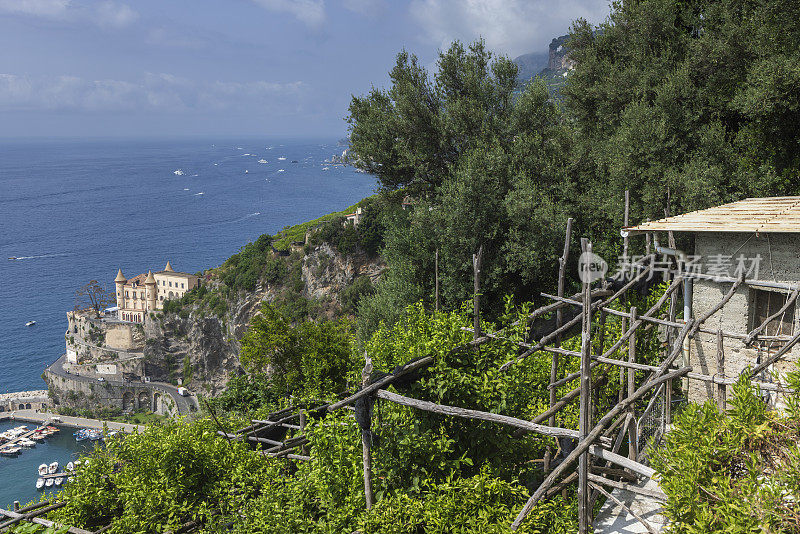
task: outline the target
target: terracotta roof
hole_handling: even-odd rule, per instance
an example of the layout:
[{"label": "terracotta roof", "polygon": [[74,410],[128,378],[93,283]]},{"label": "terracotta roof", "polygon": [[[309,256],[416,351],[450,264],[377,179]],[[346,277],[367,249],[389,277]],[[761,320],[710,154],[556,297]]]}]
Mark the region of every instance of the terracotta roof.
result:
[{"label": "terracotta roof", "polygon": [[623,229],[633,234],[651,231],[719,232],[768,233],[800,233],[800,196],[778,197],[750,198],[727,204],[654,221],[651,221]]},{"label": "terracotta roof", "polygon": [[131,279],[129,279],[125,285],[134,285],[135,283],[139,285],[143,285],[148,275],[143,273],[138,275]]}]

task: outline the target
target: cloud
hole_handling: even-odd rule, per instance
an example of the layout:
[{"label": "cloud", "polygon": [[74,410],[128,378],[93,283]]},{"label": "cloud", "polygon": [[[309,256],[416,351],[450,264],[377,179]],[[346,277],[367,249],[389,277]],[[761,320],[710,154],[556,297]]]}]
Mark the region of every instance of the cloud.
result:
[{"label": "cloud", "polygon": [[380,9],[384,7],[384,0],[342,0],[342,6],[351,11],[364,15],[372,16],[376,14]]},{"label": "cloud", "polygon": [[575,19],[582,17],[596,24],[603,20],[609,10],[607,0],[565,0],[557,2],[538,0],[412,0],[409,8],[411,16],[420,24],[426,39],[445,49],[455,39],[470,43],[480,37],[484,38],[489,49],[512,56],[534,51],[543,51],[552,38],[565,33]]},{"label": "cloud", "polygon": [[110,1],[105,1],[94,6],[95,22],[99,25],[104,27],[121,28],[129,25],[136,21],[139,17],[138,13],[126,5]]},{"label": "cloud", "polygon": [[308,26],[312,28],[318,28],[326,21],[325,0],[252,0],[258,5],[268,10],[272,11],[289,13]]},{"label": "cloud", "polygon": [[132,81],[107,79],[99,80],[89,80],[74,76],[46,76],[34,77],[11,74],[0,74],[0,110],[14,111],[27,110],[123,111],[196,112],[226,109],[248,109],[256,106],[265,110],[289,109],[300,105],[306,85],[299,81],[285,83],[265,81],[232,82],[226,81],[199,82],[165,73],[147,73],[140,80]]},{"label": "cloud", "polygon": [[76,4],[69,0],[0,0],[0,14],[4,13],[14,15],[19,15],[37,18],[42,18],[67,24],[75,24],[88,23],[109,29],[116,29],[129,26],[139,18],[139,14],[129,6],[125,4],[108,0],[90,3]]},{"label": "cloud", "polygon": [[33,16],[51,18],[59,18],[65,15],[70,5],[70,0],[0,0],[0,13],[19,14]]}]

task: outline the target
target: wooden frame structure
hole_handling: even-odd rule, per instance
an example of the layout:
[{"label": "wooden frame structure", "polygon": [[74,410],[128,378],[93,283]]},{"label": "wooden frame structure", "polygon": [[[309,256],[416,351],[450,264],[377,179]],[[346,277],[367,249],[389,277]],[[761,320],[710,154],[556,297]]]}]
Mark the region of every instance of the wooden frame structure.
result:
[{"label": "wooden frame structure", "polygon": [[[736,333],[706,326],[707,321],[723,309],[741,285],[762,284],[744,279],[714,278],[719,282],[732,285],[719,302],[700,317],[677,317],[679,294],[693,277],[706,278],[703,274],[685,274],[677,268],[665,271],[664,280],[670,283],[656,303],[642,313],[634,307],[618,309],[627,292],[655,274],[655,255],[649,253],[635,265],[636,271],[614,291],[606,280],[594,282],[584,275],[581,292],[565,297],[566,264],[570,253],[572,222],[569,218],[559,269],[557,295],[542,294],[549,302],[529,313],[528,322],[554,314],[555,328],[537,339],[516,342],[520,351],[516,358],[501,366],[501,371],[522,363],[534,353],[549,353],[551,360],[548,409],[529,421],[509,416],[429,402],[386,390],[393,382],[432,365],[433,355],[416,359],[379,378],[372,380],[372,362],[367,355],[360,389],[335,402],[291,406],[232,433],[219,429],[219,434],[230,440],[245,440],[265,456],[300,461],[314,461],[306,452],[305,426],[308,418],[318,418],[338,409],[353,409],[362,431],[364,485],[367,510],[373,506],[370,426],[372,403],[377,399],[441,415],[486,421],[553,438],[571,440],[575,447],[555,466],[552,447],[547,447],[542,460],[546,476],[513,521],[511,528],[517,530],[536,503],[577,481],[579,534],[589,533],[594,505],[599,496],[617,502],[650,532],[655,532],[653,526],[634,513],[611,493],[617,488],[652,498],[666,500],[664,493],[640,487],[629,482],[652,477],[655,473],[645,462],[642,422],[653,414],[661,402],[661,433],[671,420],[671,397],[674,380],[686,378],[716,384],[716,400],[723,409],[726,402],[726,388],[739,378],[725,374],[723,342],[725,338],[738,340],[747,345],[758,339],[783,343],[783,347],[743,375],[764,390],[787,391],[786,386],[752,380],[762,371],[785,356],[800,339],[800,333],[793,336],[761,336],[772,316],[749,332]],[[718,372],[712,376],[697,373],[687,365],[675,365],[684,352],[684,343],[698,333],[716,335]],[[474,282],[474,314],[473,340],[451,351],[473,350],[498,340],[508,341],[503,332],[482,332],[480,320],[480,277],[482,249],[473,256]],[[0,510],[6,520],[0,523],[0,532],[23,520],[49,525],[53,524],[40,516],[62,505],[44,502],[14,511]],[[636,349],[638,336],[656,327],[666,341],[657,364],[641,362]],[[620,389],[616,403],[605,414],[598,414],[597,390],[613,375],[618,372]],[[557,414],[577,400],[579,405],[578,429],[557,427]],[[621,334],[606,350],[607,321],[620,320]],[[559,376],[561,358],[579,360],[579,371],[565,376]],[[562,340],[580,327],[580,351],[562,348]],[[770,283],[792,292],[781,313],[799,298],[800,286]],[[558,388],[578,379],[579,386],[558,397]],[[92,532],[73,527],[68,531],[77,534],[98,534],[108,527]],[[592,244],[584,239],[581,244],[582,254],[591,254]],[[175,532],[190,532],[199,525],[186,524]],[[565,310],[580,311],[566,320]],[[629,250],[628,236],[624,237],[624,251]],[[593,349],[593,341],[599,341],[600,351]],[[636,371],[644,375],[637,385]],[[627,441],[627,454],[621,453]],[[577,462],[577,472],[570,471]]]}]

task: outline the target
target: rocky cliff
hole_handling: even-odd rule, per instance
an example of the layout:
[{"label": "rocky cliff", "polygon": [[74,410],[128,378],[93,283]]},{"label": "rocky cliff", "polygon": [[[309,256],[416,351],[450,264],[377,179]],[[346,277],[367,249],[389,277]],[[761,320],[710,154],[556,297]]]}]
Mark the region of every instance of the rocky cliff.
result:
[{"label": "rocky cliff", "polygon": [[385,266],[381,259],[368,256],[362,252],[344,255],[326,242],[279,258],[286,264],[288,275],[278,282],[269,283],[263,275],[253,291],[228,292],[218,276],[212,270],[206,277],[206,288],[213,294],[226,295],[224,305],[210,309],[206,304],[196,302],[176,313],[148,316],[145,322],[145,374],[155,380],[175,382],[179,379],[189,381],[189,387],[201,394],[214,395],[221,391],[231,377],[241,372],[239,357],[239,341],[246,332],[252,318],[265,302],[295,302],[299,299],[313,303],[313,314],[317,317],[332,317],[345,313],[341,294],[359,278],[366,277],[373,283],[377,282]]}]

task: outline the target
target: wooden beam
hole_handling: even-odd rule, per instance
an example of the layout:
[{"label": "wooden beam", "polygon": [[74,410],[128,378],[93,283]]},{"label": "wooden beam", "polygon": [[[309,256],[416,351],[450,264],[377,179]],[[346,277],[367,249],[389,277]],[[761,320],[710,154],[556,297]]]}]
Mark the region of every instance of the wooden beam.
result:
[{"label": "wooden beam", "polygon": [[[438,404],[428,401],[410,398],[402,395],[384,390],[379,390],[376,396],[381,399],[433,413],[471,419],[481,420],[515,427],[550,437],[560,437],[574,439],[579,439],[579,432],[574,430],[542,425],[509,416],[469,409]],[[606,444],[611,445],[611,440],[604,440]]]},{"label": "wooden beam", "polygon": [[784,314],[792,304],[794,304],[800,294],[800,286],[798,286],[790,295],[783,307],[775,313],[767,318],[757,327],[747,334],[746,338],[744,340],[744,345],[750,345],[753,341],[767,326],[771,321]]},{"label": "wooden beam", "polygon": [[652,377],[636,391],[634,395],[627,398],[613,408],[605,415],[600,420],[583,441],[578,443],[576,447],[548,476],[529,499],[510,527],[516,531],[532,508],[552,485],[558,477],[562,475],[581,454],[590,447],[595,440],[600,436],[606,426],[618,415],[625,410],[648,391],[666,381],[680,377],[691,370],[691,366],[683,368],[660,376]]},{"label": "wooden beam", "polygon": [[[586,440],[591,424],[591,371],[590,367],[591,347],[591,325],[592,319],[591,284],[588,277],[588,273],[584,273],[583,282],[583,307],[581,316],[582,322],[581,343],[579,421],[579,441]],[[588,534],[591,528],[590,521],[591,510],[589,504],[588,468],[589,466],[588,451],[578,455],[579,464],[578,469],[578,534]],[[584,240],[582,248],[583,254],[592,255],[592,246],[590,242]]]},{"label": "wooden beam", "polygon": [[590,473],[589,477],[590,481],[619,489],[633,493],[660,500],[665,501],[667,500],[667,495],[660,491],[643,488],[632,484],[610,480],[604,477]]},{"label": "wooden beam", "polygon": [[385,377],[372,383],[350,396],[342,400],[332,404],[326,408],[330,412],[350,404],[361,397],[369,395],[390,384],[398,378],[414,371],[432,364],[434,360],[432,356],[426,356],[426,357],[410,362],[393,374]]}]

